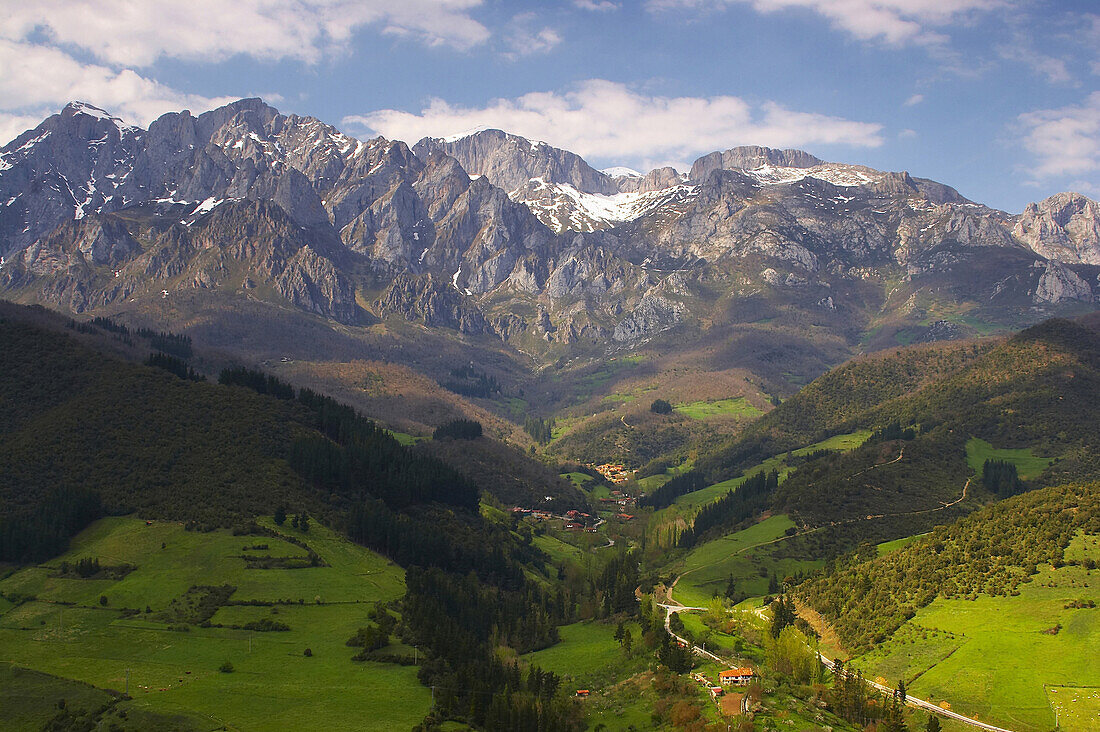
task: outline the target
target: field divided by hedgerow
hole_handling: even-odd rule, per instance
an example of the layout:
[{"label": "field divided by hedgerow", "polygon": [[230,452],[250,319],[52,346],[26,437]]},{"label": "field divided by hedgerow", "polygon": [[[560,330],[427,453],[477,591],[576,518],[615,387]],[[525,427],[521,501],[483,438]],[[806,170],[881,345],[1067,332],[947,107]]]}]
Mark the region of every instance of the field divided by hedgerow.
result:
[{"label": "field divided by hedgerow", "polygon": [[[383,558],[346,541],[314,521],[307,533],[284,526],[279,531],[308,545],[318,556],[320,565],[291,569],[249,569],[243,556],[271,556],[275,561],[308,556],[306,548],[270,535],[233,536],[229,531],[188,532],[179,524],[112,518],[97,522],[76,538],[65,557],[19,571],[0,582],[0,591],[13,603],[0,617],[0,660],[107,689],[124,690],[129,672],[129,690],[134,700],[122,703],[135,711],[182,712],[249,729],[326,728],[388,729],[412,727],[429,711],[430,691],[417,683],[417,667],[352,661],[355,650],[344,644],[362,625],[373,602],[394,600],[404,594],[404,571]],[[272,633],[168,621],[164,613],[182,607],[192,585],[230,585],[237,588],[229,601],[257,601],[274,605],[222,606],[209,619],[212,624],[237,625],[266,619],[290,628]],[[60,561],[95,556],[106,566],[135,565],[122,579],[81,579],[56,576]],[[228,661],[233,672],[218,670]]]}]

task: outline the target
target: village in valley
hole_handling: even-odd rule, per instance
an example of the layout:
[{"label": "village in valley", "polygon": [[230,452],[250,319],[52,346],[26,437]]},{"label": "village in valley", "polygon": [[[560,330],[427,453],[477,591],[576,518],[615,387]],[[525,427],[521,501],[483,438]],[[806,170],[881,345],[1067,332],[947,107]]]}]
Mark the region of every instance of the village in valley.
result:
[{"label": "village in valley", "polygon": [[[635,520],[635,514],[627,512],[636,507],[636,498],[620,489],[610,489],[607,496],[592,496],[598,505],[597,516],[572,508],[563,514],[556,514],[548,510],[520,506],[516,506],[511,509],[513,515],[538,523],[543,522],[560,522],[560,529],[571,532],[597,533],[600,526],[610,519],[621,522],[627,522]],[[633,477],[635,471],[629,471],[621,463],[584,466],[600,474],[611,485],[622,485]],[[547,496],[545,501],[550,502],[553,497]]]}]

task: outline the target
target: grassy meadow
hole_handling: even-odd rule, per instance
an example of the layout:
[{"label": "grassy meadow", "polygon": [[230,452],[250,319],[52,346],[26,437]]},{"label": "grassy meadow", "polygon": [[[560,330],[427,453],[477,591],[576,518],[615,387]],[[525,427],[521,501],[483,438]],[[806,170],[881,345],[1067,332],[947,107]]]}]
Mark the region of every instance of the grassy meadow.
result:
[{"label": "grassy meadow", "polygon": [[[1100,730],[1100,696],[1095,692],[1100,683],[1100,608],[1071,608],[1074,601],[1100,601],[1100,572],[1077,564],[1055,568],[1047,565],[1012,597],[982,595],[973,601],[940,598],[918,612],[891,639],[857,661],[869,676],[885,678],[892,684],[904,677],[912,693],[934,701],[947,700],[955,711],[1022,732],[1054,729],[1056,708],[1061,730]],[[1098,536],[1078,536],[1066,553],[1067,560],[1100,557]]]},{"label": "grassy meadow", "polygon": [[[0,592],[10,601],[0,616],[0,661],[107,689],[124,690],[129,672],[129,710],[191,715],[240,729],[334,728],[387,729],[411,727],[423,718],[430,705],[430,691],[417,683],[416,667],[350,661],[355,651],[344,644],[366,620],[371,603],[397,599],[404,594],[404,573],[399,567],[314,522],[307,534],[285,526],[277,530],[305,542],[320,557],[323,566],[288,569],[249,569],[241,555],[304,557],[306,549],[271,536],[235,536],[223,530],[207,533],[187,532],[182,525],[123,518],[102,519],[78,536],[67,554],[46,564],[21,570],[0,582]],[[193,585],[226,585],[237,587],[229,600],[280,603],[276,605],[221,605],[210,619],[211,624],[239,625],[266,619],[288,625],[290,631],[264,632],[167,622],[162,612],[178,606]],[[121,580],[56,577],[60,561],[97,556],[103,565],[135,565]],[[227,661],[234,667],[231,673],[218,671]]]},{"label": "grassy meadow", "polygon": [[763,412],[752,405],[743,396],[738,398],[707,401],[697,401],[674,406],[676,412],[693,419],[702,420],[719,417],[727,418],[748,419],[760,416]]},{"label": "grassy meadow", "polygon": [[1021,479],[1025,480],[1036,477],[1052,463],[1053,459],[1033,455],[1031,449],[996,449],[989,442],[976,438],[972,438],[966,443],[967,462],[977,475],[981,476],[984,462],[989,459],[1010,462],[1016,466],[1018,475]]},{"label": "grassy meadow", "polygon": [[524,655],[524,661],[561,675],[569,689],[588,689],[591,694],[585,702],[590,728],[602,724],[606,730],[646,729],[652,726],[651,715],[656,698],[652,689],[638,677],[648,667],[651,653],[642,647],[640,626],[632,621],[624,626],[632,633],[634,652],[627,654],[613,637],[617,624],[592,621],[583,621],[559,628],[561,642],[549,648]]},{"label": "grassy meadow", "polygon": [[701,544],[686,555],[677,569],[680,577],[672,594],[676,601],[689,606],[702,606],[716,594],[724,596],[729,576],[733,576],[739,590],[750,597],[767,593],[768,575],[773,572],[781,577],[799,570],[808,570],[820,566],[823,562],[773,557],[770,547],[783,539],[788,529],[794,528],[794,523],[787,515],[777,515],[766,519],[746,529]]}]

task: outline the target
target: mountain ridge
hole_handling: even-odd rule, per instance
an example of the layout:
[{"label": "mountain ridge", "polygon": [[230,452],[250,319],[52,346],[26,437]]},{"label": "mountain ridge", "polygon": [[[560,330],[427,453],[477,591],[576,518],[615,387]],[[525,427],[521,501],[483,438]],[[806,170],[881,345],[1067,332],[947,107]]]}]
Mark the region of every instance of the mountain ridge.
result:
[{"label": "mountain ridge", "polygon": [[[675,347],[704,371],[712,368],[714,348],[740,362],[725,344],[782,332],[786,359],[755,359],[770,393],[788,393],[801,377],[857,353],[923,339],[964,337],[1016,329],[1050,316],[1094,310],[1100,279],[1100,234],[1094,201],[1063,193],[1013,216],[970,201],[942,183],[819,159],[802,151],[736,148],[703,156],[687,177],[669,168],[611,178],[572,153],[496,130],[480,131],[454,141],[358,140],[315,118],[284,114],[253,97],[201,114],[169,113],[142,131],[86,104],[73,103],[0,151],[0,295],[67,311],[141,320],[156,312],[161,327],[186,328],[202,309],[207,330],[216,329],[219,316],[202,303],[248,302],[280,314],[291,308],[344,328],[388,328],[395,318],[489,349],[502,349],[535,370],[554,364],[590,363],[622,350]],[[492,176],[521,185],[512,191],[494,184]]]}]

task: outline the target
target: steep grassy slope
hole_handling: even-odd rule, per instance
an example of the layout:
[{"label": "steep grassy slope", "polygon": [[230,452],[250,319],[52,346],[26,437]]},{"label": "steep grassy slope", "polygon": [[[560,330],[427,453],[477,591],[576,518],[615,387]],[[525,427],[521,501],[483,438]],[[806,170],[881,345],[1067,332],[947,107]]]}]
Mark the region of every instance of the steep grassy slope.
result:
[{"label": "steep grassy slope", "polygon": [[1065,560],[1064,552],[1078,533],[1100,534],[1100,482],[1042,488],[981,509],[952,525],[938,527],[928,535],[915,539],[901,549],[881,557],[870,547],[871,557],[863,562],[857,554],[854,562],[801,586],[798,591],[808,603],[832,621],[846,644],[854,650],[865,650],[889,636],[918,610],[939,597],[973,599],[980,595],[1011,595],[1036,574],[1040,565],[1060,566]]},{"label": "steep grassy slope", "polygon": [[[70,552],[44,565],[26,568],[0,582],[0,592],[19,601],[0,615],[0,658],[25,667],[123,692],[129,676],[130,700],[117,705],[130,716],[148,712],[187,715],[207,722],[206,729],[227,724],[234,728],[264,730],[310,727],[376,729],[409,728],[423,718],[430,705],[430,691],[416,683],[416,666],[351,661],[357,650],[344,644],[361,627],[372,624],[366,616],[373,603],[393,601],[405,593],[404,570],[373,553],[354,545],[315,522],[307,533],[266,523],[290,540],[304,542],[321,559],[321,566],[290,569],[255,569],[244,555],[283,557],[303,556],[305,549],[278,536],[185,531],[181,525],[112,517],[96,523],[76,538]],[[208,619],[181,620],[173,615],[196,586],[234,587],[225,604],[207,609]],[[135,567],[121,579],[58,577],[58,565],[93,556],[106,563]],[[274,632],[251,631],[241,626],[266,620],[290,628]],[[394,645],[387,652],[402,656],[413,649]],[[30,692],[32,699],[49,698],[43,689]],[[218,672],[227,660],[233,665],[233,673]]]}]

